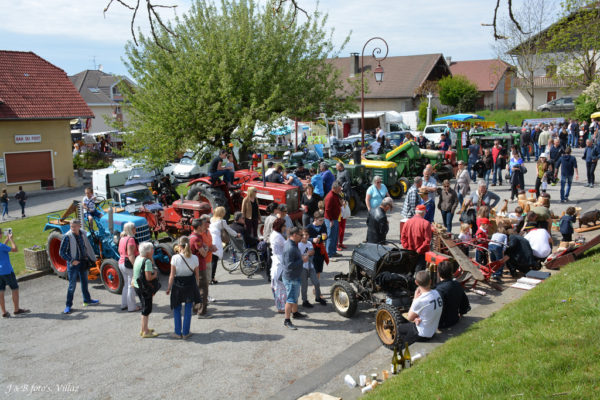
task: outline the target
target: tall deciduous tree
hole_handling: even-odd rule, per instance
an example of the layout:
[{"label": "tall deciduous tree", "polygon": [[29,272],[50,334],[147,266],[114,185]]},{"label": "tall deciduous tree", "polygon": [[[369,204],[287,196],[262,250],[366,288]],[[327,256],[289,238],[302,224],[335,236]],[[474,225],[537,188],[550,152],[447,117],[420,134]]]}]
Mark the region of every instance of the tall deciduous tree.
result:
[{"label": "tall deciduous tree", "polygon": [[460,112],[470,111],[474,111],[475,102],[480,95],[475,84],[463,76],[458,75],[456,76],[446,76],[439,81],[439,93],[440,101],[442,104],[450,106],[456,109]]},{"label": "tall deciduous tree", "polygon": [[188,14],[176,19],[169,29],[159,31],[159,46],[152,36],[139,35],[139,47],[130,42],[126,49],[127,57],[126,62],[129,72],[138,85],[135,91],[127,91],[127,98],[131,104],[129,130],[133,132],[126,145],[133,155],[155,165],[167,160],[182,149],[210,145],[222,147],[235,140],[245,147],[250,146],[255,123],[272,124],[283,116],[307,118],[321,112],[332,114],[353,109],[356,93],[340,94],[343,89],[340,73],[326,58],[339,55],[332,45],[331,33],[325,29],[327,18],[316,11],[304,22],[299,21],[292,10],[273,12],[273,1],[261,7],[252,0],[222,0],[218,5],[210,0],[197,0]]},{"label": "tall deciduous tree", "polygon": [[555,3],[551,0],[526,0],[521,7],[515,13],[515,18],[523,29],[518,29],[513,21],[506,19],[501,21],[499,30],[501,37],[495,44],[496,51],[499,58],[516,67],[514,71],[518,80],[518,85],[525,90],[529,98],[530,110],[534,109],[535,83],[536,71],[542,71],[547,62],[543,49],[544,39],[541,33],[555,18]]},{"label": "tall deciduous tree", "polygon": [[546,51],[553,54],[552,58],[558,67],[556,76],[567,82],[571,86],[576,87],[589,86],[597,77],[597,70],[600,59],[600,3],[596,0],[564,0],[562,4],[562,18],[550,28],[547,34],[548,40],[545,45]]}]

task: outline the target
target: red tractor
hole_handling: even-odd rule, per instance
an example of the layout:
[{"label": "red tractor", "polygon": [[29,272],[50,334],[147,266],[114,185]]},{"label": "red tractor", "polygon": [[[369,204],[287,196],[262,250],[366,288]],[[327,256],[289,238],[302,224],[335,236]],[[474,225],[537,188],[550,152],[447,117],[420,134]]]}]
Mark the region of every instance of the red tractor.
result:
[{"label": "red tractor", "polygon": [[204,214],[208,214],[212,211],[209,203],[189,200],[176,200],[173,204],[158,210],[142,207],[134,214],[144,217],[148,222],[150,229],[156,236],[161,232],[165,232],[172,237],[177,237],[180,235],[189,235],[193,230],[191,225],[193,220],[198,218]]},{"label": "red tractor", "polygon": [[241,210],[242,199],[246,196],[248,188],[252,186],[256,187],[260,210],[264,212],[268,204],[275,202],[279,204],[286,204],[288,209],[288,214],[292,220],[296,221],[301,219],[302,213],[300,209],[301,191],[299,187],[288,185],[268,182],[264,183],[259,179],[259,175],[256,171],[248,170],[237,170],[234,176],[234,185],[239,186],[239,189],[228,189],[226,183],[220,180],[213,182],[210,177],[204,177],[193,180],[188,183],[190,187],[186,199],[209,203],[212,212],[216,207],[223,206],[227,213],[226,218],[233,212]]}]

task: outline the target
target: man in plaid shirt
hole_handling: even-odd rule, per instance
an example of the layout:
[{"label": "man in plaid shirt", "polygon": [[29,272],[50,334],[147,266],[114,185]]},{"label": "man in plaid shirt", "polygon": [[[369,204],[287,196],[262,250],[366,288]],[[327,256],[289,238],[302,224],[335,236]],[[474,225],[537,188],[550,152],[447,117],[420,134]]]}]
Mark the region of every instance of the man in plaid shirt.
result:
[{"label": "man in plaid shirt", "polygon": [[407,219],[412,218],[415,214],[415,210],[417,205],[421,203],[421,199],[419,195],[419,189],[422,185],[422,177],[415,177],[414,183],[408,191],[404,202],[401,214]]}]

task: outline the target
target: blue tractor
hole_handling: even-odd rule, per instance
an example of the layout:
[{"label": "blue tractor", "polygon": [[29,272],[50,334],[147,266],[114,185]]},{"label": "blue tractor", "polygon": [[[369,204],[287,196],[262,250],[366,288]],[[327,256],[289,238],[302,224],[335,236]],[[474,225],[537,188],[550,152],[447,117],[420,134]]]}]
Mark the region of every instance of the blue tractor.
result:
[{"label": "blue tractor", "polygon": [[[100,277],[106,289],[113,293],[120,294],[125,283],[118,265],[119,254],[118,249],[118,242],[124,225],[128,222],[133,222],[136,227],[136,239],[139,243],[152,240],[147,222],[145,218],[125,213],[113,213],[110,207],[106,213],[100,206],[105,202],[104,198],[96,207],[101,216],[94,218],[94,223],[90,229],[88,220],[84,218],[82,203],[75,200],[62,216],[58,214],[49,215],[43,231],[51,231],[47,240],[47,249],[51,266],[54,271],[60,278],[67,279],[67,263],[59,254],[61,244],[64,234],[70,230],[70,216],[74,214],[81,221],[97,257],[95,265],[89,269],[88,280],[95,280]],[[170,264],[171,249],[166,246],[159,246],[155,252],[154,261],[158,264]]]}]

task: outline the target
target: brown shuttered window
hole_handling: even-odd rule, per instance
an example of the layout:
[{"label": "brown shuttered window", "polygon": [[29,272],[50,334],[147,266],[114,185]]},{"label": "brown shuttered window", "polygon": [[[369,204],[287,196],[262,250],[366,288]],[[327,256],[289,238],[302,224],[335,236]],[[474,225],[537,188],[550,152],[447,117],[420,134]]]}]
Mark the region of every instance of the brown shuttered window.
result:
[{"label": "brown shuttered window", "polygon": [[53,180],[51,152],[46,152],[33,152],[11,153],[6,154],[5,157],[7,183],[15,183],[42,180]]}]

